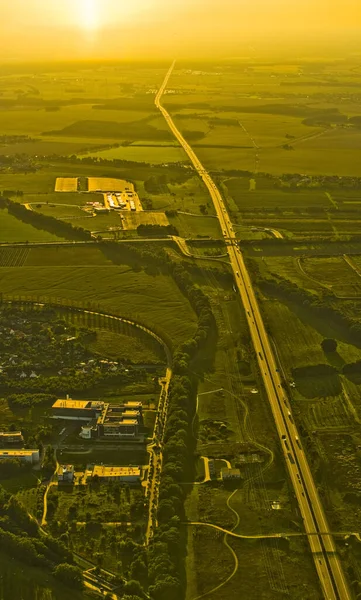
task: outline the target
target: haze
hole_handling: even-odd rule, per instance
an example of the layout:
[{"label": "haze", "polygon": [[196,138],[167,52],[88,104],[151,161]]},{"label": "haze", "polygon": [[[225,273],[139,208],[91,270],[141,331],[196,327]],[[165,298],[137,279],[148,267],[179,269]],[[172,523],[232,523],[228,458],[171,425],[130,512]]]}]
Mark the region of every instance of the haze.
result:
[{"label": "haze", "polygon": [[10,3],[6,0],[0,0],[0,49],[4,59],[44,58],[65,59],[73,57],[94,58],[148,58],[173,55],[186,56],[198,55],[221,56],[244,51],[249,43],[266,49],[269,42],[273,45],[293,41],[296,48],[301,38],[303,51],[310,45],[327,43],[332,45],[341,38],[357,39],[361,23],[361,8],[358,0],[254,0],[175,0],[134,0],[130,2],[122,0],[14,0]]}]

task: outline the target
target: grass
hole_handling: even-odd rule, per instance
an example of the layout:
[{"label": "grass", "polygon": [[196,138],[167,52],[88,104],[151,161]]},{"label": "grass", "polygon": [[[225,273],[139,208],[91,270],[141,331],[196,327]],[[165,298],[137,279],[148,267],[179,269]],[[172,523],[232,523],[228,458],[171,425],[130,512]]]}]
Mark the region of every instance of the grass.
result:
[{"label": "grass", "polygon": [[103,447],[99,448],[93,445],[88,448],[70,451],[62,450],[58,451],[58,459],[61,463],[68,464],[74,464],[76,469],[84,469],[89,464],[99,464],[103,463],[106,465],[131,466],[130,465],[136,466],[147,465],[149,456],[146,451],[145,447],[140,444],[138,446],[130,443],[121,447],[118,443],[116,448],[112,443],[108,448]]},{"label": "grass", "polygon": [[[24,563],[9,557],[6,552],[1,552],[0,581],[0,597],[4,600],[10,600],[17,598],[24,600],[67,600],[69,597],[69,588],[64,587],[59,581],[55,580],[50,573],[42,569],[28,566]],[[88,599],[88,595],[72,590],[71,594],[74,600]]]},{"label": "grass", "polygon": [[46,205],[56,204],[61,205],[65,205],[84,206],[88,202],[103,201],[103,197],[99,194],[70,192],[65,193],[51,192],[53,193],[25,194],[21,199],[21,203],[28,203],[36,205],[38,203],[46,203]]},{"label": "grass", "polygon": [[103,329],[96,329],[97,339],[89,345],[89,349],[93,352],[97,353],[104,357],[123,360],[130,360],[136,364],[158,363],[159,359],[155,352],[152,351],[151,348],[145,346],[142,342],[135,338],[130,336],[111,332],[111,331]]},{"label": "grass", "polygon": [[8,213],[7,209],[0,209],[0,219],[1,223],[0,232],[0,242],[37,242],[60,241],[63,239],[48,232],[36,228],[19,220],[15,217]]},{"label": "grass", "polygon": [[86,305],[90,302],[100,306],[104,309],[135,320],[139,319],[148,324],[150,328],[154,325],[159,331],[163,331],[177,343],[192,336],[195,329],[196,317],[188,302],[180,292],[171,278],[161,275],[150,275],[142,271],[136,272],[127,267],[109,266],[99,266],[96,270],[86,267],[78,267],[75,271],[74,267],[30,267],[3,268],[1,272],[2,282],[2,290],[3,294],[35,296],[72,300]]}]

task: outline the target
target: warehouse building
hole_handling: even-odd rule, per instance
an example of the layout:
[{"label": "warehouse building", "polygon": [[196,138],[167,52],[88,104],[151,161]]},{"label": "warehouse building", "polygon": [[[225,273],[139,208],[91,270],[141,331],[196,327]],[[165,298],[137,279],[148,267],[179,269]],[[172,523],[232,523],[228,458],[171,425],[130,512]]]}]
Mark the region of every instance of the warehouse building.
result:
[{"label": "warehouse building", "polygon": [[23,449],[19,450],[13,449],[4,449],[0,451],[0,460],[11,459],[16,459],[22,461],[20,462],[25,462],[33,464],[39,462],[39,449]]},{"label": "warehouse building", "polygon": [[139,437],[139,428],[143,425],[142,402],[127,402],[121,405],[115,405],[103,404],[103,408],[96,420],[91,420],[81,428],[80,437],[84,439],[101,438],[108,438],[112,439],[116,438],[125,440]]}]

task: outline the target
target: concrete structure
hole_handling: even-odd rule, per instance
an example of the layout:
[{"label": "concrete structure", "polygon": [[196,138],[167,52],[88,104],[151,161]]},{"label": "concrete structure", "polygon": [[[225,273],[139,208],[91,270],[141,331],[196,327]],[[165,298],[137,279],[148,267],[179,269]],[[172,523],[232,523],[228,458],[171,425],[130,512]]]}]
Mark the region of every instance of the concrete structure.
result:
[{"label": "concrete structure", "polygon": [[83,425],[81,428],[80,437],[84,439],[90,439],[96,435],[97,433],[97,428],[90,424],[86,424],[88,425]]},{"label": "concrete structure", "polygon": [[39,449],[24,449],[20,450],[10,449],[2,449],[0,452],[0,460],[11,459],[17,459],[23,462],[27,462],[33,464],[39,462]]},{"label": "concrete structure", "polygon": [[[126,402],[121,405],[111,405],[103,403],[98,403],[103,408],[95,408],[96,418],[87,419],[87,424],[81,427],[80,437],[83,439],[90,439],[98,437],[103,438],[110,438],[127,439],[136,438],[139,434],[139,427],[143,425],[142,402]],[[75,407],[70,406],[69,411],[76,411],[76,420],[86,420],[82,415],[89,412],[85,404],[78,401],[73,401],[68,400],[57,402],[65,403],[65,407],[55,403],[59,409],[60,414],[64,415],[64,410],[68,410],[69,402],[76,403]]]},{"label": "concrete structure", "polygon": [[87,400],[73,400],[69,398],[64,399],[58,399],[52,406],[52,418],[56,419],[77,420],[89,421],[94,418],[97,418],[102,412],[106,406],[104,402]]},{"label": "concrete structure", "polygon": [[141,475],[141,471],[140,467],[107,466],[103,466],[95,465],[91,472],[91,477],[97,476],[101,481],[117,481],[127,483],[136,483],[140,482]]},{"label": "concrete structure", "polygon": [[59,465],[58,469],[57,470],[57,476],[58,482],[67,483],[73,483],[74,479],[74,466],[72,465]]},{"label": "concrete structure", "polygon": [[9,444],[19,444],[19,445],[24,443],[24,439],[21,432],[20,431],[18,432],[0,432],[0,445],[2,446],[6,446]]},{"label": "concrete structure", "polygon": [[106,421],[98,426],[98,435],[101,437],[124,438],[135,438],[138,434],[138,421],[135,419],[127,419],[122,419],[115,421]]},{"label": "concrete structure", "polygon": [[237,468],[222,468],[221,471],[221,477],[222,481],[239,480],[241,477],[241,473],[239,469]]}]

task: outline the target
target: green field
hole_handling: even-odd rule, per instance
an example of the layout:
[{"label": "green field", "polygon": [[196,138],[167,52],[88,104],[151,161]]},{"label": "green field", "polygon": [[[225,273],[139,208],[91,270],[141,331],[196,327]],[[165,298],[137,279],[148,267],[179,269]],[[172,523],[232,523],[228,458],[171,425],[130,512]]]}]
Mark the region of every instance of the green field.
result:
[{"label": "green field", "polygon": [[149,275],[143,271],[137,272],[126,266],[120,267],[116,266],[78,267],[74,271],[74,267],[30,267],[6,268],[1,269],[2,293],[12,295],[39,296],[49,298],[58,298],[99,305],[104,309],[135,320],[138,318],[150,327],[155,326],[173,339],[175,343],[190,337],[195,329],[196,317],[188,302],[180,292],[171,278],[161,275]]},{"label": "green field", "polygon": [[108,330],[102,329],[96,329],[97,339],[88,346],[92,352],[97,353],[103,357],[107,357],[115,359],[131,360],[135,364],[141,364],[156,363],[160,361],[157,354],[136,338],[122,334],[114,333]]},{"label": "green field", "polygon": [[87,155],[109,160],[117,159],[141,162],[146,162],[152,164],[156,164],[178,162],[186,162],[188,159],[182,148],[170,146],[128,146],[95,152],[88,152]]},{"label": "green field", "polygon": [[61,238],[48,232],[34,227],[19,220],[15,217],[8,213],[7,209],[0,209],[0,220],[1,224],[0,231],[0,242],[42,242],[61,241]]}]

